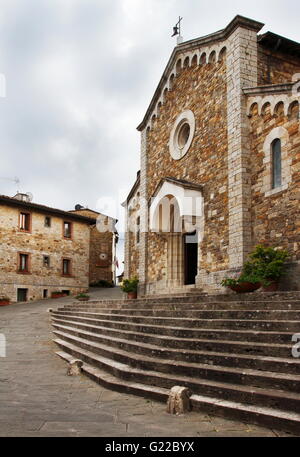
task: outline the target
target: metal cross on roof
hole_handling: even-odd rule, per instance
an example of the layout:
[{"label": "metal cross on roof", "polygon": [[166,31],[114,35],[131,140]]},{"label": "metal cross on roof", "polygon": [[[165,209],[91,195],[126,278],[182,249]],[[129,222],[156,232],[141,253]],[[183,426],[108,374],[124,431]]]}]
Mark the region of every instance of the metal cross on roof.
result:
[{"label": "metal cross on roof", "polygon": [[173,33],[172,37],[178,35],[178,41],[181,37],[181,22],[183,18],[179,16],[179,19],[177,23],[173,28]]}]

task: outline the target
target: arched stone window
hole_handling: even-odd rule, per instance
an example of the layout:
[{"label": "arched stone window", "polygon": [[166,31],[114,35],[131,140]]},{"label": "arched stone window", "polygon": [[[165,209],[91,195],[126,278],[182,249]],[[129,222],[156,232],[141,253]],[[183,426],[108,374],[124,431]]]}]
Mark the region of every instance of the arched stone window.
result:
[{"label": "arched stone window", "polygon": [[136,220],[136,244],[139,244],[140,242],[140,216],[138,216]]},{"label": "arched stone window", "polygon": [[292,179],[291,170],[291,165],[292,159],[289,153],[290,148],[289,135],[287,130],[283,127],[276,127],[266,137],[263,147],[264,156],[263,187],[262,191],[263,191],[266,197],[287,189]]},{"label": "arched stone window", "polygon": [[272,142],[271,146],[272,152],[271,150],[272,158],[272,189],[276,189],[282,185],[282,167],[281,146],[281,140],[277,138]]}]

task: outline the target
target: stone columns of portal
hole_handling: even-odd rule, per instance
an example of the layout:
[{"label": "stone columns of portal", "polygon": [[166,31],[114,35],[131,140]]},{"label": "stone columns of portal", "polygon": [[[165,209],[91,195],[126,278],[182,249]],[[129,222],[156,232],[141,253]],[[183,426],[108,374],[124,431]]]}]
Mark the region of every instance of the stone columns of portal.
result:
[{"label": "stone columns of portal", "polygon": [[168,256],[167,263],[168,261],[167,270],[167,277],[168,285],[176,287],[182,285],[183,275],[183,248],[182,233],[172,233],[167,236],[167,244]]}]

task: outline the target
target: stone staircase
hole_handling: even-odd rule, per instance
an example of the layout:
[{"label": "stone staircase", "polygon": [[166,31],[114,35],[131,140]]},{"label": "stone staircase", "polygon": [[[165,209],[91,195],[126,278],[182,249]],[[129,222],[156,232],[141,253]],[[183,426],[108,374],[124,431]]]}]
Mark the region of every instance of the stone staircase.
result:
[{"label": "stone staircase", "polygon": [[59,348],[58,355],[69,362],[75,358],[83,362],[82,371],[97,382],[109,388],[152,398],[166,402],[171,388],[176,385],[189,387],[193,394],[191,400],[193,409],[209,413],[290,432],[300,435],[300,358],[292,358],[292,336],[300,331],[300,292],[217,296],[195,295],[156,297],[127,301],[86,302],[67,305],[52,312],[55,341]]}]

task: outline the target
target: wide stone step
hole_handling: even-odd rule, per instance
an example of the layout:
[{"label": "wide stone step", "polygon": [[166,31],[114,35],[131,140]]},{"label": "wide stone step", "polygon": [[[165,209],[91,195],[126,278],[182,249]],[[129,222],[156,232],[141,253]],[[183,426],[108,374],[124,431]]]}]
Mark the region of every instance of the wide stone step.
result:
[{"label": "wide stone step", "polygon": [[300,376],[293,374],[286,374],[250,369],[244,369],[214,365],[196,363],[177,360],[163,359],[158,359],[154,357],[143,354],[133,353],[127,350],[109,346],[100,342],[91,332],[81,331],[66,326],[62,326],[54,331],[55,335],[66,341],[74,342],[74,335],[76,338],[76,344],[84,348],[108,358],[142,369],[154,371],[158,371],[169,374],[177,374],[208,379],[220,382],[241,384],[257,387],[272,388],[300,393]]},{"label": "wide stone step", "polygon": [[[244,310],[202,310],[194,313],[192,317],[184,318],[186,317],[167,317],[140,315],[141,316],[130,315],[130,320],[133,322],[146,322],[159,324],[159,323],[167,325],[174,324],[180,320],[187,323],[193,322],[198,319],[227,319],[240,320],[244,319],[251,320],[295,320],[300,322],[300,312],[292,310],[254,310],[250,311]],[[85,311],[73,310],[58,310],[58,312],[86,314],[93,314],[103,316],[103,318],[121,320],[128,320],[128,315],[124,314],[120,314],[108,313],[98,310],[96,312],[84,310]]]},{"label": "wide stone step", "polygon": [[168,312],[192,310],[198,311],[205,310],[233,310],[237,309],[250,310],[300,310],[300,300],[288,300],[284,301],[261,301],[257,302],[253,301],[246,302],[244,301],[220,302],[188,303],[190,302],[148,303],[147,304],[139,302],[135,303],[114,303],[108,304],[100,302],[93,303],[88,302],[66,305],[63,307],[57,309],[80,310],[84,311],[89,310],[97,311],[102,309],[106,311],[111,310],[134,312],[141,310],[151,313],[153,311],[163,311]]},{"label": "wide stone step", "polygon": [[68,330],[72,334],[79,336],[84,335],[86,339],[108,345],[131,352],[154,357],[169,359],[174,361],[178,360],[195,363],[233,367],[248,368],[252,369],[299,375],[300,371],[300,360],[291,357],[287,358],[271,357],[253,356],[238,354],[222,353],[192,350],[181,350],[159,346],[139,341],[133,341],[131,332],[122,332],[115,331],[112,335],[108,335],[101,332],[101,327],[65,320],[59,320],[53,319],[53,328],[64,331]]},{"label": "wide stone step", "polygon": [[[87,303],[109,305],[117,303],[129,305],[134,304],[135,305],[139,303],[147,305],[155,303],[159,304],[160,303],[166,304],[179,302],[186,303],[200,303],[223,302],[233,302],[237,301],[244,302],[251,302],[280,301],[284,302],[288,300],[300,300],[300,291],[279,291],[275,292],[261,293],[261,292],[242,294],[237,294],[233,293],[220,295],[221,294],[193,294],[189,295],[183,294],[173,294],[171,293],[166,296],[159,296],[139,297],[135,300],[121,299],[113,299],[97,300],[93,299],[88,301]],[[76,301],[75,304],[81,304]]]},{"label": "wide stone step", "polygon": [[[99,333],[113,336],[117,334],[128,335],[135,341],[139,341],[156,345],[184,350],[192,349],[193,350],[202,350],[216,352],[230,352],[236,354],[240,354],[282,357],[286,358],[291,357],[292,345],[258,343],[239,341],[225,341],[206,339],[200,339],[188,337],[179,337],[175,335],[169,335],[165,333],[166,331],[165,327],[150,327],[150,333],[142,326],[132,326],[128,325],[129,330],[125,328],[126,324],[119,325],[113,321],[113,326],[108,326],[106,321],[101,322],[95,319],[87,318],[82,318],[72,317],[72,320],[83,323],[93,324],[99,328]],[[153,329],[158,333],[152,333]]]},{"label": "wide stone step", "polygon": [[[202,328],[211,329],[209,328],[217,329],[240,330],[267,331],[280,331],[294,333],[292,334],[299,332],[300,326],[300,320],[295,321],[275,320],[266,320],[236,319],[197,319],[198,323],[197,327]],[[82,311],[77,312],[75,311],[63,311],[57,311],[55,315],[70,316],[82,316]],[[90,315],[90,314],[98,316],[98,313],[87,313],[84,315]],[[131,314],[128,313],[129,319]],[[110,315],[113,313],[109,313],[106,315]]]},{"label": "wide stone step", "polygon": [[[196,332],[197,338],[205,339],[210,338],[214,340],[247,341],[265,343],[274,343],[274,342],[282,344],[291,344],[292,342],[293,332],[287,332],[271,331],[263,330],[265,331],[253,330],[241,330],[218,328],[201,328],[200,322]],[[178,329],[184,331],[187,336],[190,337],[190,328],[182,327],[175,327]],[[105,322],[97,319],[98,322]],[[130,325],[130,322],[126,323]],[[195,330],[193,326],[193,332]]]},{"label": "wide stone step", "polygon": [[[77,345],[79,338],[69,335],[68,339],[73,338],[73,343],[60,339],[54,340],[62,350],[69,353],[73,356],[98,368],[107,370],[110,373],[122,379],[136,382],[167,389],[169,389],[176,385],[180,385],[188,387],[196,394],[201,395],[205,395],[231,401],[273,408],[299,414],[300,410],[300,395],[279,390],[271,389],[217,382],[205,379],[196,378],[189,376],[169,374],[147,370],[141,370],[99,355],[92,352]],[[87,341],[87,345],[92,344]]]},{"label": "wide stone step", "polygon": [[[255,424],[258,425],[263,425],[273,428],[271,429],[285,430],[289,432],[299,433],[300,421],[300,415],[286,411],[281,411],[271,408],[261,407],[244,404],[201,395],[192,395],[190,399],[193,410],[199,410],[214,415]],[[166,402],[169,394],[169,389],[159,388],[134,382],[125,381],[87,363],[83,363],[82,372],[96,382],[106,388],[126,393],[138,395],[149,398],[153,398],[160,401]],[[55,353],[68,363],[74,359],[71,355],[63,351],[59,351]]]}]

